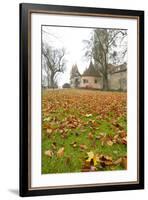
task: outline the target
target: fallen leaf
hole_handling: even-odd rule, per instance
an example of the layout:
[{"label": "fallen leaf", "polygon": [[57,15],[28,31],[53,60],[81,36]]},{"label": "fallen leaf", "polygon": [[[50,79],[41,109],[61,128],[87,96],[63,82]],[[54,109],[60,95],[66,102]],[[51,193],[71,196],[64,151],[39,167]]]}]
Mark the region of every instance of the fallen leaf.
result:
[{"label": "fallen leaf", "polygon": [[121,165],[125,168],[123,169],[127,169],[127,157],[126,156],[122,158],[122,160]]},{"label": "fallen leaf", "polygon": [[93,114],[87,114],[84,116],[89,117],[93,116],[91,115]]},{"label": "fallen leaf", "polygon": [[45,131],[49,134],[50,134],[54,131],[52,129],[48,129]]},{"label": "fallen leaf", "polygon": [[123,132],[120,132],[120,136],[123,138],[127,136],[127,133],[125,131],[121,131]]},{"label": "fallen leaf", "polygon": [[49,122],[51,119],[51,117],[47,117],[42,120],[45,122]]},{"label": "fallen leaf", "polygon": [[87,161],[90,162],[92,158],[93,159],[94,158],[94,154],[91,150],[90,152],[87,152],[88,157]]},{"label": "fallen leaf", "polygon": [[51,145],[54,150],[56,149],[56,142],[53,142]]},{"label": "fallen leaf", "polygon": [[88,139],[92,140],[93,139],[93,135],[90,131],[88,134]]},{"label": "fallen leaf", "polygon": [[86,150],[87,148],[87,146],[85,144],[81,144],[79,145],[82,150]]},{"label": "fallen leaf", "polygon": [[120,158],[119,158],[112,163],[115,165],[121,164],[122,160],[121,156]]},{"label": "fallen leaf", "polygon": [[43,153],[49,157],[52,157],[53,156],[53,152],[51,150],[47,150]]},{"label": "fallen leaf", "polygon": [[57,153],[57,157],[62,157],[64,154],[64,147],[63,147],[59,149]]},{"label": "fallen leaf", "polygon": [[108,146],[112,146],[113,144],[114,143],[110,140],[108,140],[107,143]]},{"label": "fallen leaf", "polygon": [[99,140],[101,137],[101,135],[97,135],[95,138]]},{"label": "fallen leaf", "polygon": [[96,166],[97,164],[98,161],[99,163],[99,157],[97,153],[96,155],[91,151],[89,152],[87,152],[88,158],[86,161],[91,163],[91,165]]},{"label": "fallen leaf", "polygon": [[127,143],[127,137],[123,137],[125,138],[122,138],[121,143],[126,145]]},{"label": "fallen leaf", "polygon": [[104,168],[106,166],[112,165],[113,164],[112,157],[104,155],[102,155],[99,157],[99,161],[102,167]]}]

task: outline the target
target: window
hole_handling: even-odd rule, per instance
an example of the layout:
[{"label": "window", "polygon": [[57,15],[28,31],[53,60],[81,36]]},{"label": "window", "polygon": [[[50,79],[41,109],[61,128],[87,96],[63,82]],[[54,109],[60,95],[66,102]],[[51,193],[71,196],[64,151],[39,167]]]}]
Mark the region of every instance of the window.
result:
[{"label": "window", "polygon": [[96,78],[94,81],[94,83],[97,83],[98,82]]},{"label": "window", "polygon": [[83,83],[88,83],[88,80],[87,79],[83,79]]}]

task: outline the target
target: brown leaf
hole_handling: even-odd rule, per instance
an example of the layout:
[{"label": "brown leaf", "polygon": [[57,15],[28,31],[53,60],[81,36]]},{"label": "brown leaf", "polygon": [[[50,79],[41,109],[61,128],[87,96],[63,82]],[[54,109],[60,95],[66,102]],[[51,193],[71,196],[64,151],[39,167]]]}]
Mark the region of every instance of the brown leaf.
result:
[{"label": "brown leaf", "polygon": [[68,134],[64,132],[64,133],[61,134],[61,136],[63,139],[67,138]]},{"label": "brown leaf", "polygon": [[120,137],[124,138],[125,136],[126,138],[127,134],[125,131],[121,131],[123,132],[120,132]]},{"label": "brown leaf", "polygon": [[125,168],[123,169],[127,169],[127,157],[126,156],[122,158],[122,160],[121,165]]},{"label": "brown leaf", "polygon": [[81,144],[79,145],[82,150],[86,150],[87,148],[87,146],[85,144]]},{"label": "brown leaf", "polygon": [[62,157],[64,154],[64,147],[63,147],[59,149],[57,153],[57,157]]},{"label": "brown leaf", "polygon": [[121,164],[122,160],[121,156],[120,158],[119,158],[112,163],[115,165]]},{"label": "brown leaf", "polygon": [[82,166],[82,170],[80,171],[85,172],[91,172],[96,171],[96,168],[93,164],[93,163],[86,160],[83,164]]},{"label": "brown leaf", "polygon": [[54,131],[52,129],[48,129],[45,131],[49,134],[50,134]]},{"label": "brown leaf", "polygon": [[53,156],[53,152],[51,150],[47,150],[43,153],[49,157],[52,157]]},{"label": "brown leaf", "polygon": [[93,135],[90,131],[88,134],[88,139],[92,140],[93,139]]},{"label": "brown leaf", "polygon": [[122,138],[121,143],[126,145],[127,143],[127,137],[123,137],[125,138]]},{"label": "brown leaf", "polygon": [[112,146],[113,144],[114,143],[110,140],[108,140],[107,143],[108,146]]},{"label": "brown leaf", "polygon": [[102,154],[99,158],[100,163],[102,167],[108,166],[113,164],[112,157],[103,155]]},{"label": "brown leaf", "polygon": [[51,145],[54,150],[56,149],[56,142],[53,142]]}]

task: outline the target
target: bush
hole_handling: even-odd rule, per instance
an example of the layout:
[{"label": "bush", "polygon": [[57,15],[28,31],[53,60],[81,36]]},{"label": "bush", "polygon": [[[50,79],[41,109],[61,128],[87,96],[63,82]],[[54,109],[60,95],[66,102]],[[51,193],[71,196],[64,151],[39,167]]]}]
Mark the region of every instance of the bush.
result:
[{"label": "bush", "polygon": [[70,88],[71,87],[69,83],[66,83],[61,87],[66,88]]}]

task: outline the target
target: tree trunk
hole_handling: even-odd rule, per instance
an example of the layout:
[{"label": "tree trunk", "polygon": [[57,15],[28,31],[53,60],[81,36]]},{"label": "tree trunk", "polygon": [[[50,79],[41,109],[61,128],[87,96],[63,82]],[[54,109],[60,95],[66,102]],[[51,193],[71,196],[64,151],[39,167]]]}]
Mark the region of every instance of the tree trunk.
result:
[{"label": "tree trunk", "polygon": [[108,69],[106,59],[106,54],[105,56],[105,64],[104,69],[103,82],[103,90],[107,91],[108,89]]},{"label": "tree trunk", "polygon": [[108,78],[109,77],[105,76],[103,78],[103,90],[107,91],[108,89]]},{"label": "tree trunk", "polygon": [[55,75],[52,71],[51,73],[51,77],[50,75],[51,83],[51,88],[55,89],[54,88],[54,75]]}]

